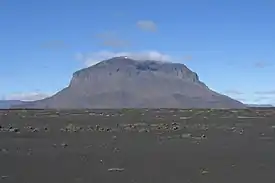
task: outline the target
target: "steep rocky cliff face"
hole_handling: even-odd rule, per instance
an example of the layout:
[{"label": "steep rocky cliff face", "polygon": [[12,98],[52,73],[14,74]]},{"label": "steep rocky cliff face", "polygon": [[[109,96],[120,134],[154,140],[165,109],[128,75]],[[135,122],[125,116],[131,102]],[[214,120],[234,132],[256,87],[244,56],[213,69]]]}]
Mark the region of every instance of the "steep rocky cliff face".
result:
[{"label": "steep rocky cliff face", "polygon": [[74,73],[69,86],[51,97],[43,100],[28,103],[23,107],[44,108],[128,108],[126,107],[135,108],[244,108],[246,106],[240,102],[210,90],[204,83],[200,81],[198,75],[187,68],[184,64],[174,63],[167,63],[155,61],[140,61],[134,60],[124,57],[116,57],[101,62],[95,65],[78,71]]}]

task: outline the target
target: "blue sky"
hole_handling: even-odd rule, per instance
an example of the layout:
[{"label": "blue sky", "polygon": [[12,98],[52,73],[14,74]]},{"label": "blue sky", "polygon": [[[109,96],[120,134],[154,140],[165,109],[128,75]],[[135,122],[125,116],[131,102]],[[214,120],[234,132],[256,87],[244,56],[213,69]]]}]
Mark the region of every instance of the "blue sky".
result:
[{"label": "blue sky", "polygon": [[141,53],[142,57],[165,58],[177,62],[185,63],[189,68],[198,73],[202,81],[206,83],[212,89],[248,103],[275,103],[275,59],[275,0],[232,0],[228,1],[216,0],[179,0],[161,1],[153,0],[147,1],[143,0],[135,1],[118,0],[114,1],[94,0],[53,0],[41,1],[27,0],[23,1],[17,0],[2,0],[0,6],[0,20],[1,24],[0,35],[0,97],[8,99],[37,97],[54,93],[68,85],[73,72],[106,57],[126,53],[138,57]]}]

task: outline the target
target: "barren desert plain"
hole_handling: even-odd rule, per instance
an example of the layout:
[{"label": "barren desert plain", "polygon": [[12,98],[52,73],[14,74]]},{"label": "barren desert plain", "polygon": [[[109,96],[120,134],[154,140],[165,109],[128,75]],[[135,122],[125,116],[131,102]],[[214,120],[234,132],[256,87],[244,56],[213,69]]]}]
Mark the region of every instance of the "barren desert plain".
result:
[{"label": "barren desert plain", "polygon": [[275,108],[251,108],[242,110],[186,109],[132,109],[108,110],[0,110],[0,183],[116,183],[260,183],[270,183],[275,182]]}]

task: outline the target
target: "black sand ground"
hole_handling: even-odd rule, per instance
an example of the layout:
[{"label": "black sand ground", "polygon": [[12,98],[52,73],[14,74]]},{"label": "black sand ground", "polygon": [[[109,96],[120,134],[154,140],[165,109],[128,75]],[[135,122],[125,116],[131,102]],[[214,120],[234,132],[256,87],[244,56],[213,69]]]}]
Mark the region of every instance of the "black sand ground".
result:
[{"label": "black sand ground", "polygon": [[263,183],[275,182],[275,109],[225,110],[175,110],[171,109],[149,110],[142,110],[69,111],[21,110],[6,110],[0,111],[0,182],[33,183],[103,183],[107,182],[122,183],[228,183],[248,182]]}]

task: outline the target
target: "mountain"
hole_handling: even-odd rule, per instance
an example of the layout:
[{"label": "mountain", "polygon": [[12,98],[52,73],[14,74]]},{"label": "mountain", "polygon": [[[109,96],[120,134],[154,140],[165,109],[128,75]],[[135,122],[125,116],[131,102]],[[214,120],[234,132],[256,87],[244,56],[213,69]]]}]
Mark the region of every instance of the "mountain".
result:
[{"label": "mountain", "polygon": [[18,105],[23,104],[23,102],[19,100],[0,100],[0,109],[7,109],[14,105]]},{"label": "mountain", "polygon": [[252,107],[265,107],[269,108],[270,107],[275,107],[273,105],[269,104],[246,104],[247,106]]},{"label": "mountain", "polygon": [[126,57],[116,57],[102,61],[95,65],[75,72],[70,82],[69,86],[60,91],[51,97],[41,100],[33,102],[29,102],[21,106],[27,108],[76,108],[164,108],[246,108],[246,106],[240,102],[226,96],[213,91],[207,87],[204,83],[200,81],[198,75],[194,72],[187,68],[184,64],[155,61],[148,60],[144,61],[133,60]]}]

